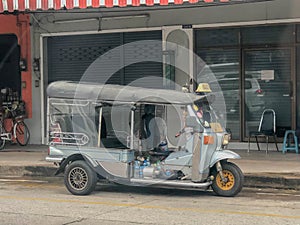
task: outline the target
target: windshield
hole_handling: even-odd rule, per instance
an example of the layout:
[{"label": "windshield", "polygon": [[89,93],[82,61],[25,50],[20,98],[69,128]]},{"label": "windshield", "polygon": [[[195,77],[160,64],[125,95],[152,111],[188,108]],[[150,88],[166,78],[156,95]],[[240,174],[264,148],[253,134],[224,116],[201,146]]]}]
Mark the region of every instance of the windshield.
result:
[{"label": "windshield", "polygon": [[199,122],[201,123],[203,127],[208,128],[209,128],[214,124],[218,123],[218,119],[213,109],[207,100],[208,99],[203,99],[200,101],[195,102],[192,106],[189,107],[189,112],[190,116],[194,116],[198,118]]}]

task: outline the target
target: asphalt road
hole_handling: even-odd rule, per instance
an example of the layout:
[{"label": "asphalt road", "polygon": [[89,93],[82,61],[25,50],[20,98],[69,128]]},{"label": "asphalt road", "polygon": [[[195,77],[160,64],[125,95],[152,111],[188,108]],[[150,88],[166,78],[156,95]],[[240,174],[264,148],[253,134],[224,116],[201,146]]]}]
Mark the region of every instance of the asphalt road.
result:
[{"label": "asphalt road", "polygon": [[158,188],[148,188],[128,187],[111,184],[98,185],[97,190],[88,196],[75,196],[67,192],[60,177],[49,180],[32,180],[22,177],[1,177],[0,182],[0,224],[91,224],[157,224],[210,224],[227,225],[240,224],[291,225],[300,224],[300,192],[287,190],[265,189],[244,189],[237,197],[227,198],[215,196],[213,192],[162,189]]}]

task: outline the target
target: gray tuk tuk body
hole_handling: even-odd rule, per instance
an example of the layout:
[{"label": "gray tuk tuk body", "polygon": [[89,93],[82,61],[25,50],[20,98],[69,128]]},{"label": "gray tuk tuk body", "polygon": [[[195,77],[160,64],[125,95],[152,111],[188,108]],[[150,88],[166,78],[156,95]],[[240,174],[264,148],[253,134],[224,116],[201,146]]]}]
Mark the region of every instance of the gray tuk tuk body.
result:
[{"label": "gray tuk tuk body", "polygon": [[[216,194],[224,196],[234,196],[241,191],[243,183],[243,175],[240,169],[234,164],[227,161],[227,159],[238,159],[239,155],[226,149],[230,136],[218,122],[217,117],[209,106],[208,96],[200,96],[193,93],[185,93],[172,90],[90,83],[77,83],[66,81],[60,81],[49,84],[47,91],[48,98],[47,119],[49,153],[45,160],[59,164],[57,174],[64,173],[65,185],[72,194],[83,195],[91,193],[99,180],[105,179],[127,185],[150,185],[193,188],[207,188],[211,186]],[[205,103],[208,111],[199,115],[196,109],[202,108]]]}]

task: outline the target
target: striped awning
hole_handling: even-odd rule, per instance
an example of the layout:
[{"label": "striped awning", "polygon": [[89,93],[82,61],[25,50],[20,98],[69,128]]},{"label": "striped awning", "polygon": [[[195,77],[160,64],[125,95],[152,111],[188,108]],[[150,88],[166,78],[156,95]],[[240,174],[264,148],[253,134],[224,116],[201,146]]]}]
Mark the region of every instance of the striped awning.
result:
[{"label": "striped awning", "polygon": [[23,11],[49,10],[72,9],[96,8],[103,7],[115,7],[138,6],[151,6],[155,5],[182,4],[186,2],[189,3],[196,3],[200,2],[205,3],[227,3],[231,1],[237,1],[235,0],[0,0],[0,13],[6,12]]}]

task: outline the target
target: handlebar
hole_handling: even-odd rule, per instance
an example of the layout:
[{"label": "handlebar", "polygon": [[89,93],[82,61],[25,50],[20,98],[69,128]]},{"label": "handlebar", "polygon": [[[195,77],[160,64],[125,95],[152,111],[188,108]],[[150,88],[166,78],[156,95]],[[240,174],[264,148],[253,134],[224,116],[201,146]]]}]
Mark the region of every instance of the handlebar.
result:
[{"label": "handlebar", "polygon": [[16,118],[21,116],[17,114],[18,105],[13,104],[11,107],[11,108],[7,106],[3,106],[1,107],[1,111],[6,118]]},{"label": "handlebar", "polygon": [[177,133],[175,136],[175,138],[178,138],[181,134],[182,133]]},{"label": "handlebar", "polygon": [[11,109],[7,106],[2,106],[2,109],[5,110],[9,111],[10,112],[15,111],[17,108],[17,106]]},{"label": "handlebar", "polygon": [[186,133],[192,133],[190,134],[199,133],[203,133],[203,131],[195,129],[196,128],[190,127],[184,127],[183,129],[178,132],[175,136],[175,138],[178,138],[181,134]]},{"label": "handlebar", "polygon": [[185,130],[184,128],[178,132],[175,136],[175,138],[177,138],[186,131]]}]

